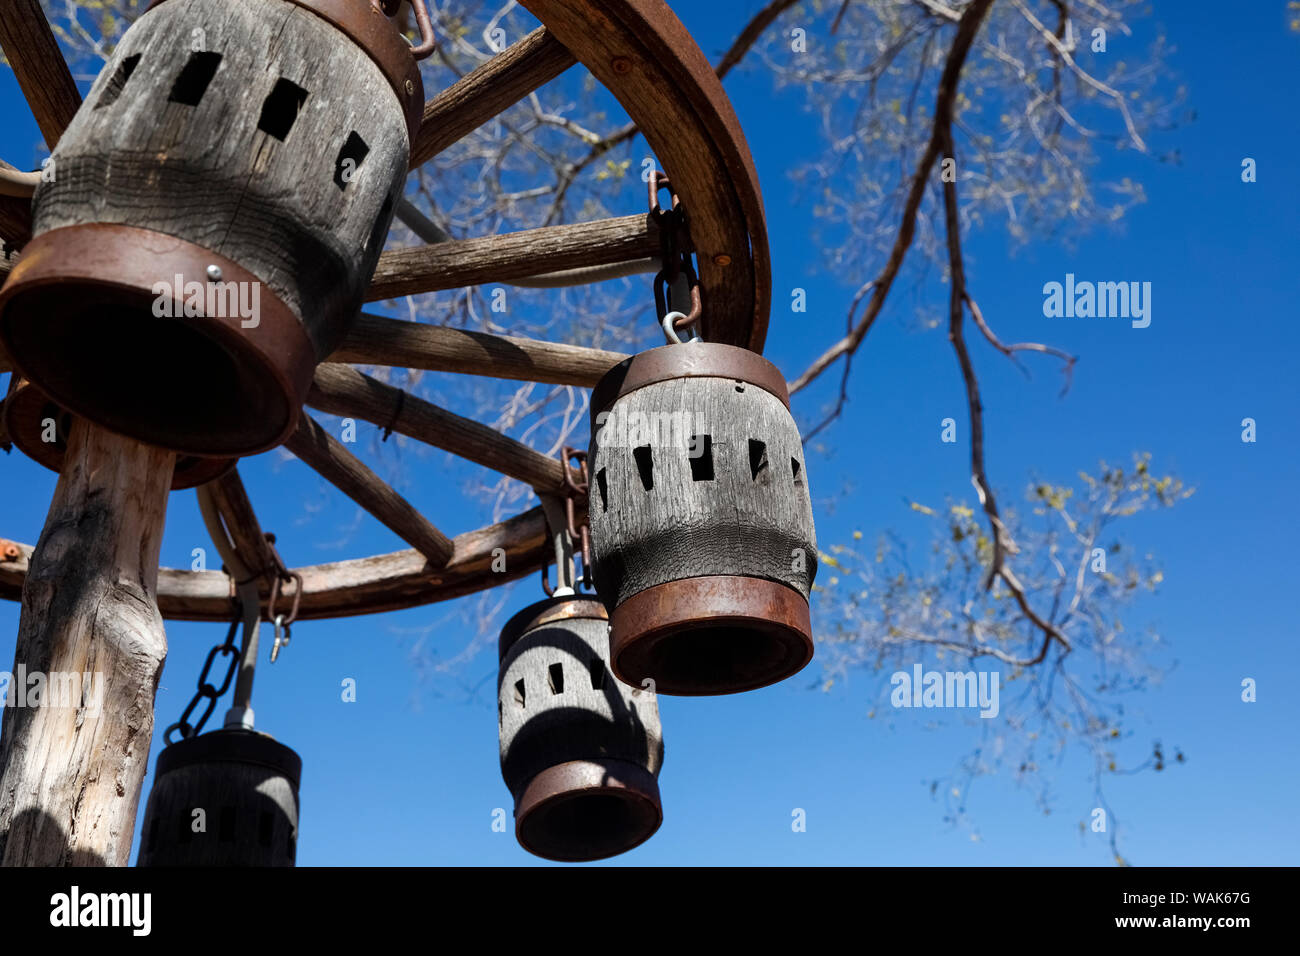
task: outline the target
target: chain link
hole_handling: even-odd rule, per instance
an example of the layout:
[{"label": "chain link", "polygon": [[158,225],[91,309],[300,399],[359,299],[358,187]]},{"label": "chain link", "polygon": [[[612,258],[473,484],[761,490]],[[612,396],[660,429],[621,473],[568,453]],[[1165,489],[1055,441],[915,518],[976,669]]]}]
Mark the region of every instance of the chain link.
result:
[{"label": "chain link", "polygon": [[[659,229],[661,270],[655,277],[653,285],[658,320],[662,325],[669,316],[673,316],[673,329],[680,331],[695,328],[702,318],[703,306],[699,280],[690,255],[682,240],[688,237],[688,217],[678,195],[672,191],[671,182],[665,174],[656,170],[652,172],[648,181],[649,216]],[[689,313],[681,313],[670,300],[671,290],[684,276],[689,290],[690,308]],[[660,203],[659,193],[667,188],[672,197],[671,209],[663,209]],[[667,332],[670,343],[674,341],[673,336]]]},{"label": "chain link", "polygon": [[[589,517],[584,517],[581,522],[577,521],[577,501],[589,498],[590,478],[587,452],[568,446],[563,447],[563,456],[567,530],[571,541],[580,542],[583,570],[581,581],[586,589],[593,590],[591,571],[592,560]],[[570,462],[576,462],[581,476],[580,481],[574,481]],[[545,566],[543,572],[543,582],[546,587]]]},{"label": "chain link", "polygon": [[[179,731],[181,739],[187,739],[198,734],[213,712],[218,700],[228,689],[240,665],[240,649],[233,643],[242,621],[237,617],[231,624],[224,643],[215,646],[210,650],[198,679],[198,689],[181,716],[178,722],[168,727],[164,734],[165,744],[170,745],[176,742],[172,738],[173,731]],[[209,674],[218,654],[226,655],[230,658],[225,676],[219,688],[214,686],[209,679]],[[201,716],[195,724],[189,724],[189,718],[201,701],[206,699],[207,703]]]}]

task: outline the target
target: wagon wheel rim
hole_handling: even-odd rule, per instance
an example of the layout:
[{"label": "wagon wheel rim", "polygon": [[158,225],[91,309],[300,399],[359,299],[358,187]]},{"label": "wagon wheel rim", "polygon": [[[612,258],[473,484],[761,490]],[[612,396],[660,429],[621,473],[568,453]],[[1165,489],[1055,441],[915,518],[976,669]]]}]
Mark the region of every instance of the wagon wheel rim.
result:
[{"label": "wagon wheel rim", "polygon": [[[712,66],[664,0],[520,0],[543,25],[426,102],[422,123],[411,143],[412,170],[579,63],[620,102],[691,212],[691,238],[705,301],[727,305],[704,313],[704,337],[762,353],[771,301],[770,259],[764,211],[755,167],[737,118]],[[540,494],[558,494],[567,466],[492,430],[362,375],[352,364],[443,371],[590,388],[626,354],[454,329],[362,314],[339,348],[317,371],[307,405],[322,411],[370,420],[523,481]],[[542,507],[452,538],[442,535],[385,485],[389,508],[405,505],[417,525],[418,548],[291,569],[301,579],[299,620],[352,616],[421,606],[480,592],[536,573],[554,553]],[[476,245],[502,243],[501,235],[383,253],[366,301],[524,278],[565,267],[633,261],[656,253],[658,236],[645,214],[582,224],[545,227],[504,237],[521,249],[540,240],[548,249],[546,270],[522,255],[489,275],[471,266]],[[14,11],[0,23],[0,41],[47,143],[53,148],[82,101],[38,0],[13,0]],[[229,619],[232,579],[223,571],[191,571],[162,567],[156,597],[164,619],[214,621]],[[236,469],[210,484],[236,548],[267,571],[274,563]],[[332,485],[355,498],[343,485],[359,480],[338,463],[338,447],[304,407],[298,431],[285,444]],[[20,601],[32,546],[0,541],[0,597]],[[30,236],[32,211],[25,201],[0,194],[0,239],[19,250]],[[412,409],[470,435],[453,442],[400,427],[392,407]],[[0,258],[0,280],[5,280],[15,260]],[[0,347],[0,371],[13,371],[13,363]],[[382,414],[372,395],[376,390],[387,404]],[[492,570],[503,551],[506,571]],[[356,401],[370,392],[370,408]]]}]

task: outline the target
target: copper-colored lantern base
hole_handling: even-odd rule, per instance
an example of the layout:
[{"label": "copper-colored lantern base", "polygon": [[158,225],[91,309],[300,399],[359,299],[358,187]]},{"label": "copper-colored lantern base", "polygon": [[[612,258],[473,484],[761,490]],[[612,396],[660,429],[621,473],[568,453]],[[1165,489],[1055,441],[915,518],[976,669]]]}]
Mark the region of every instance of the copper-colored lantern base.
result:
[{"label": "copper-colored lantern base", "polygon": [[[57,473],[62,472],[73,416],[53,401],[35,386],[14,374],[2,410],[5,429],[15,446],[36,462]],[[183,455],[177,457],[171,485],[172,491],[196,487],[223,476],[237,464],[237,458],[205,458]],[[46,422],[53,422],[53,441],[44,440],[50,435]]]},{"label": "copper-colored lantern base", "polygon": [[611,668],[626,683],[639,688],[647,678],[653,680],[655,693],[685,696],[719,695],[746,691],[774,684],[798,672],[812,659],[814,649],[808,603],[801,594],[784,585],[764,579],[734,576],[708,576],[677,580],[653,587],[627,598],[611,615]]},{"label": "copper-colored lantern base", "polygon": [[569,862],[600,860],[620,854],[650,839],[664,819],[656,777],[638,765],[624,760],[570,761],[541,771],[530,781],[516,804],[516,835],[520,844],[532,854],[548,859]]},{"label": "copper-colored lantern base", "polygon": [[[64,408],[103,427],[156,446],[195,456],[236,457],[275,448],[293,431],[318,358],[297,316],[258,278],[234,262],[190,242],[150,230],[119,225],[93,224],[52,229],[29,242],[0,294],[0,337],[19,371]],[[246,320],[209,288],[217,281],[257,293],[257,315]],[[185,315],[187,290],[203,290],[202,302],[190,301],[192,315]],[[175,317],[156,317],[154,305],[162,300]]]}]

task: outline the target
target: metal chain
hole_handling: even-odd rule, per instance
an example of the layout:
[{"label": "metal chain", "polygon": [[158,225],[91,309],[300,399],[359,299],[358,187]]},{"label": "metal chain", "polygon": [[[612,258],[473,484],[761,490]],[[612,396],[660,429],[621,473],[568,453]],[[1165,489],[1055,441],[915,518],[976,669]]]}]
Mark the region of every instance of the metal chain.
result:
[{"label": "metal chain", "polygon": [[[670,343],[681,342],[673,332],[696,328],[702,316],[703,306],[699,281],[691,257],[682,240],[688,236],[688,217],[678,195],[672,191],[671,182],[665,174],[656,170],[652,172],[648,181],[649,216],[658,228],[660,243],[661,271],[656,275],[653,284],[657,316]],[[690,311],[685,314],[673,308],[670,289],[683,279],[689,289]],[[671,209],[661,208],[658,193],[667,188],[673,197]],[[671,320],[671,329],[667,324]]]},{"label": "metal chain", "polygon": [[[179,730],[182,739],[187,739],[198,734],[215,709],[218,699],[226,693],[238,669],[241,660],[240,649],[233,643],[242,621],[238,615],[230,626],[224,643],[213,647],[208,654],[198,679],[198,689],[181,716],[178,722],[168,727],[164,734],[165,744],[170,745],[177,742],[171,739],[173,731]],[[228,655],[229,659],[225,676],[219,688],[211,683],[208,676],[218,654]],[[202,715],[195,724],[191,725],[188,720],[198,704],[206,698],[207,703]]]},{"label": "metal chain", "polygon": [[[591,575],[592,559],[589,517],[585,516],[579,524],[576,505],[579,499],[585,500],[589,498],[590,478],[587,452],[568,446],[564,446],[562,459],[564,475],[564,487],[567,523],[567,531],[572,542],[579,542],[583,568],[581,582],[588,591],[594,588]],[[569,462],[576,462],[581,476],[581,480],[575,482]],[[543,571],[544,588],[546,584],[544,566]]]}]

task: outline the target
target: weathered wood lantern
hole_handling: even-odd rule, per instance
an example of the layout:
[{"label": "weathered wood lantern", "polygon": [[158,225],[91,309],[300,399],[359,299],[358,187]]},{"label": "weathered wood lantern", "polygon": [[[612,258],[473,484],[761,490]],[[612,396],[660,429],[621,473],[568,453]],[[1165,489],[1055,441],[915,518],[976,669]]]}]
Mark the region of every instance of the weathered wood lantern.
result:
[{"label": "weathered wood lantern", "polygon": [[523,609],[508,622],[500,634],[499,727],[502,774],[515,800],[516,837],[526,850],[544,858],[567,861],[597,860],[622,853],[646,841],[663,820],[657,778],[663,759],[662,733],[655,695],[621,684],[608,669],[608,622],[600,602],[576,596],[558,596]]},{"label": "weathered wood lantern", "polygon": [[[58,473],[62,473],[67,445],[72,426],[72,415],[54,402],[38,388],[19,376],[13,375],[1,411],[5,430],[16,446],[36,462]],[[171,483],[172,490],[190,489],[220,477],[236,466],[237,458],[206,458],[189,455],[177,456]]]},{"label": "weathered wood lantern", "polygon": [[166,746],[159,755],[142,826],[138,866],[294,866],[298,828],[301,759],[293,750],[258,731],[225,728],[185,739]]},{"label": "weathered wood lantern", "polygon": [[33,235],[0,295],[0,336],[22,374],[72,413],[141,441],[189,455],[237,456],[274,448],[292,432],[317,363],[331,353],[357,312],[379,256],[408,168],[411,137],[420,120],[424,90],[410,47],[389,19],[363,0],[157,0],[125,35],[52,154],[51,177],[38,187],[33,201]]},{"label": "weathered wood lantern", "polygon": [[659,693],[687,695],[725,694],[757,688],[789,677],[807,664],[813,654],[808,597],[816,569],[816,544],[800,436],[789,411],[787,387],[777,368],[755,353],[729,345],[694,341],[650,350],[615,366],[595,388],[592,401],[590,521],[596,588],[611,614],[611,664],[619,678],[637,687],[649,677]]}]

